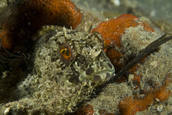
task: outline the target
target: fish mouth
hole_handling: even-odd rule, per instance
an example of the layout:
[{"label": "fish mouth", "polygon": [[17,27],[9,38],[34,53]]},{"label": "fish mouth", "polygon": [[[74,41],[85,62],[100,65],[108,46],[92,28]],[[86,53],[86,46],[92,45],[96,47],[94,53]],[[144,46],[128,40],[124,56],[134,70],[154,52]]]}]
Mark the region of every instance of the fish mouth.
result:
[{"label": "fish mouth", "polygon": [[110,61],[108,57],[105,57],[105,61],[104,59],[103,63],[100,63],[104,66],[100,67],[101,66],[97,67],[97,68],[101,69],[96,71],[92,74],[93,78],[93,82],[96,82],[100,85],[110,80],[115,74],[115,68],[111,62]]},{"label": "fish mouth", "polygon": [[97,71],[92,72],[91,74],[87,74],[87,73],[86,71],[82,72],[84,74],[81,74],[79,78],[81,82],[82,81],[83,81],[87,80],[85,81],[90,81],[96,86],[102,85],[104,83],[110,80],[115,74],[115,70],[114,66],[110,63],[111,64],[107,63],[105,63],[107,64],[103,66],[106,66],[102,69],[101,67],[97,67]]},{"label": "fish mouth", "polygon": [[[100,85],[109,80],[115,75],[115,69],[113,65],[109,59],[104,52],[102,52],[98,55],[100,56],[95,56],[98,57],[93,60],[89,58],[90,59],[85,59],[85,57],[80,55],[81,56],[77,56],[80,57],[76,59],[75,63],[74,63],[70,66],[74,73],[76,73],[77,71],[78,75],[79,81],[88,81],[94,83],[96,83],[96,85]],[[82,61],[85,60],[84,62]],[[86,64],[83,64],[84,63]]]},{"label": "fish mouth", "polygon": [[115,69],[108,69],[104,70],[97,72],[93,75],[94,81],[98,82],[98,80],[101,84],[102,83],[109,81],[115,74]]}]

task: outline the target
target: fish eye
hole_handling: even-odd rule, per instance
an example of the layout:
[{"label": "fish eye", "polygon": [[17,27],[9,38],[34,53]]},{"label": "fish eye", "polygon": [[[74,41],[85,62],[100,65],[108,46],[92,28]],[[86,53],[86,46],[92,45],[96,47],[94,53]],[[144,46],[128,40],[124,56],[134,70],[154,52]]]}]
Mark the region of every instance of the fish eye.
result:
[{"label": "fish eye", "polygon": [[70,61],[72,57],[72,52],[70,46],[69,46],[65,44],[63,45],[61,45],[60,50],[60,54],[63,60]]}]

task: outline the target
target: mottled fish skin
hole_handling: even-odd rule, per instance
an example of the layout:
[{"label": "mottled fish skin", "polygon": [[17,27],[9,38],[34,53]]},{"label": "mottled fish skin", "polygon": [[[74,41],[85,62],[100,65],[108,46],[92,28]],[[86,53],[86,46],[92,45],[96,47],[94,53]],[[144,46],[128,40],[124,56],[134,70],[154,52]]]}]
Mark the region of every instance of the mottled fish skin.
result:
[{"label": "mottled fish skin", "polygon": [[[43,76],[47,75],[46,71],[52,75],[48,78],[52,77],[57,76],[54,78],[59,79],[59,76],[64,76],[63,78],[67,79],[71,82],[75,82],[76,83],[81,82],[84,80],[92,80],[90,81],[97,83],[95,84],[100,84],[110,77],[114,72],[114,68],[107,57],[106,56],[103,50],[103,42],[100,37],[100,36],[96,34],[92,34],[77,32],[72,30],[68,30],[64,28],[63,29],[59,28],[55,30],[47,32],[45,38],[41,38],[41,39],[36,47],[35,62],[35,67],[40,75]],[[60,50],[64,47],[65,47],[71,50],[71,55],[70,59],[67,60],[62,58],[64,57],[60,54]],[[52,70],[54,70],[58,71],[54,73],[54,71],[47,70],[47,68],[52,68]],[[48,37],[52,34],[54,35],[52,36],[47,40],[47,35]]]},{"label": "mottled fish skin", "polygon": [[[39,111],[39,113],[58,114],[63,114],[67,112],[72,112],[77,104],[82,101],[89,98],[90,95],[96,87],[102,84],[111,78],[114,74],[115,70],[109,59],[106,56],[103,50],[103,42],[101,38],[98,34],[90,34],[60,27],[48,27],[40,32],[40,39],[36,45],[34,55],[34,68],[33,73],[28,75],[26,79],[19,84],[17,90],[19,93],[20,99],[19,101],[11,102],[6,104],[1,108],[5,108],[2,110],[10,109],[13,113],[22,112],[29,114]],[[63,54],[63,51],[66,47],[70,54]],[[65,58],[65,55],[71,56],[69,58]],[[4,106],[8,104],[8,108]]]}]

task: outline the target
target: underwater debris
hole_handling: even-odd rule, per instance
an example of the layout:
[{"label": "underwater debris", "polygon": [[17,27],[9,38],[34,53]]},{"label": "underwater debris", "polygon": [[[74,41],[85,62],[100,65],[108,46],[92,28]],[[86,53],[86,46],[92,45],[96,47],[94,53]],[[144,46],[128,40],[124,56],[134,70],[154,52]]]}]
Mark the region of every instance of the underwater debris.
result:
[{"label": "underwater debris", "polygon": [[0,34],[1,44],[3,48],[15,51],[19,51],[23,49],[26,49],[31,47],[31,43],[30,43],[33,39],[33,35],[37,33],[40,28],[45,25],[53,25],[64,26],[68,28],[72,27],[73,29],[77,27],[78,24],[80,24],[82,18],[82,14],[80,12],[73,3],[69,0],[19,0],[12,6],[11,7],[12,13],[10,14],[8,18],[3,24],[2,30]]}]

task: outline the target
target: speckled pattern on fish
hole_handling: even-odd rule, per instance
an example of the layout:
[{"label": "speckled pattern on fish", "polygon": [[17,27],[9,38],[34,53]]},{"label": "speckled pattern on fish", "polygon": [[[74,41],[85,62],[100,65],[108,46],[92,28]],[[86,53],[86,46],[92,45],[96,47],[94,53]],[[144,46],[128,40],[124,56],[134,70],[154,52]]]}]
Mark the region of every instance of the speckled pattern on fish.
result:
[{"label": "speckled pattern on fish", "polygon": [[[44,112],[50,114],[62,114],[73,111],[74,107],[80,102],[84,100],[89,98],[89,96],[92,92],[95,87],[102,84],[106,81],[111,78],[115,71],[114,67],[112,65],[109,60],[106,56],[103,50],[103,43],[99,35],[95,34],[90,34],[67,29],[59,27],[48,27],[41,32],[41,38],[36,45],[34,56],[35,56],[34,63],[34,68],[33,73],[29,74],[26,79],[19,83],[17,91],[20,97],[20,100],[13,102],[8,103],[3,106],[4,110],[5,111],[9,110],[15,113],[21,112],[26,113],[30,113],[32,114],[39,111],[39,113]],[[69,50],[71,54],[69,59],[65,59],[63,54],[63,49]]]}]

